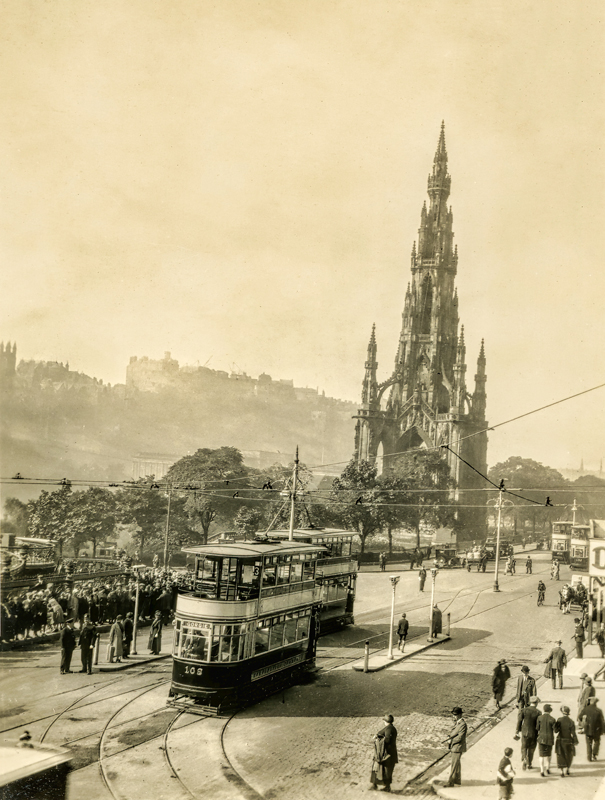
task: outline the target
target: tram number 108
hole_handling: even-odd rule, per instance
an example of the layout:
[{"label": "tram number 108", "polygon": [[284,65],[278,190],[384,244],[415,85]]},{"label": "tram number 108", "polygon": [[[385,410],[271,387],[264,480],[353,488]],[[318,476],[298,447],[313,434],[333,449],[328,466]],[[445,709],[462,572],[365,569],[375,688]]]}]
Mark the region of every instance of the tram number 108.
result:
[{"label": "tram number 108", "polygon": [[186,664],[185,669],[185,674],[196,675],[201,676],[202,674],[203,669],[200,667],[197,668],[193,666],[187,666]]}]

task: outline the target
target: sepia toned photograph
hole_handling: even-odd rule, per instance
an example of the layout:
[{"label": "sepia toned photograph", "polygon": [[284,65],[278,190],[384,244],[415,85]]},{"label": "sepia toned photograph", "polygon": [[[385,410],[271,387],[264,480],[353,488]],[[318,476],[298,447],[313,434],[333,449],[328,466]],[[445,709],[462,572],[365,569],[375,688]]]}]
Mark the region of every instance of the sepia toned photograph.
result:
[{"label": "sepia toned photograph", "polygon": [[598,800],[605,797],[605,716],[605,359],[604,19],[599,4],[471,0],[0,0],[0,796],[9,800],[354,800],[376,790],[418,800]]}]

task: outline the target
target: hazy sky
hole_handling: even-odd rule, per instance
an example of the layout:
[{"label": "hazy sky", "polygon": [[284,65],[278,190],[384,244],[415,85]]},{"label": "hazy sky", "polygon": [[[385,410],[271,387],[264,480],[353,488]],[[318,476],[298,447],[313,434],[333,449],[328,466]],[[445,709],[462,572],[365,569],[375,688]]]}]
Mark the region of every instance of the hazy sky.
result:
[{"label": "hazy sky", "polygon": [[[19,357],[69,360],[71,367],[111,382],[123,382],[130,355],[160,358],[167,349],[179,362],[229,369],[233,363],[255,377],[262,371],[351,400],[358,400],[371,324],[376,321],[381,380],[392,372],[414,240],[442,118],[446,125],[459,270],[457,283],[472,381],[481,337],[485,338],[488,378],[488,416],[491,424],[605,381],[604,334],[604,27],[599,3],[396,0],[216,0],[89,0],[14,0],[0,3],[0,177],[1,339],[17,340]],[[604,389],[490,434],[489,463],[517,453],[558,467],[596,466],[605,454]]]}]

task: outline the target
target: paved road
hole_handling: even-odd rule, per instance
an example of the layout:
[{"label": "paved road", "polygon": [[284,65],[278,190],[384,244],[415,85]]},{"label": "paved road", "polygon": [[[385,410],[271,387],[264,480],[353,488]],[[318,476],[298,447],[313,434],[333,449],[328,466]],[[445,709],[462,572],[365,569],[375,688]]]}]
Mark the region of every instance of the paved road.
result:
[{"label": "paved road", "polygon": [[[462,705],[475,727],[494,724],[489,675],[498,658],[507,657],[514,673],[525,662],[541,673],[540,663],[556,638],[572,636],[573,622],[557,612],[554,585],[548,580],[547,605],[539,610],[535,604],[538,573],[546,574],[548,555],[534,556],[534,574],[502,577],[500,594],[492,591],[493,575],[446,569],[437,577],[436,600],[444,613],[451,613],[453,640],[382,672],[367,675],[353,672],[349,662],[360,655],[366,637],[378,648],[388,640],[391,590],[387,574],[365,573],[360,576],[356,626],[320,641],[318,679],[289,690],[228,719],[200,718],[165,707],[170,660],[114,674],[59,676],[57,646],[2,655],[2,714],[0,729],[8,739],[27,727],[35,738],[72,749],[75,769],[70,778],[70,800],[151,800],[273,798],[332,800],[335,792],[352,798],[366,790],[371,758],[371,739],[386,711],[395,714],[402,757],[395,776],[395,790],[433,764],[444,752],[438,745],[450,725],[448,712],[453,705]],[[395,611],[407,610],[412,635],[426,636],[431,586],[421,595],[415,573],[401,572]],[[413,790],[425,794],[426,784],[417,781]]]}]

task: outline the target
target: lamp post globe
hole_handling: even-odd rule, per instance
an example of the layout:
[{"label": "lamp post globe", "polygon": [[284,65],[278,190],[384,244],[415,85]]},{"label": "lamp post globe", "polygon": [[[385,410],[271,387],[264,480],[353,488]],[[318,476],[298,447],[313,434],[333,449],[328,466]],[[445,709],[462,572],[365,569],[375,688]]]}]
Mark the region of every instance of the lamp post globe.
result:
[{"label": "lamp post globe", "polygon": [[395,602],[396,588],[401,576],[391,575],[389,578],[392,588],[391,615],[389,639],[389,645],[388,656],[389,660],[393,660],[393,632],[394,624]]}]

